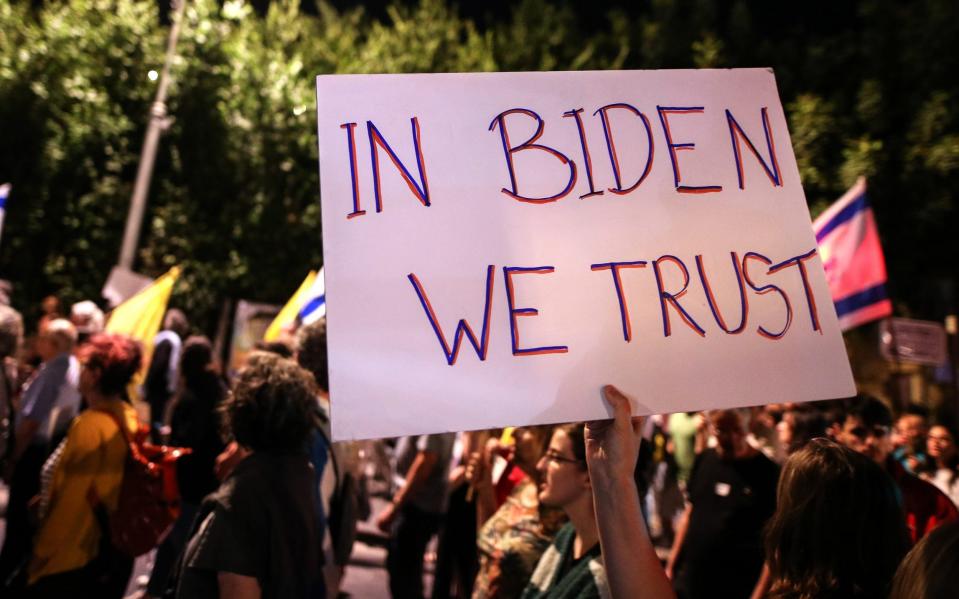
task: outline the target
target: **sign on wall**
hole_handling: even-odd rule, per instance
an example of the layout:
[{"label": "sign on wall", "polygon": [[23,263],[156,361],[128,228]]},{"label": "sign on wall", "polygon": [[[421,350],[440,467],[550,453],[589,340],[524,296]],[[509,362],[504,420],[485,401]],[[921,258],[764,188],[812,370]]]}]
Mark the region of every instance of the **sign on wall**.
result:
[{"label": "sign on wall", "polygon": [[634,399],[634,412],[644,414],[852,396],[854,385],[823,271],[773,74],[765,69],[323,76],[316,79],[333,434],[339,440],[596,419],[609,416],[598,392],[602,384],[614,383]]}]

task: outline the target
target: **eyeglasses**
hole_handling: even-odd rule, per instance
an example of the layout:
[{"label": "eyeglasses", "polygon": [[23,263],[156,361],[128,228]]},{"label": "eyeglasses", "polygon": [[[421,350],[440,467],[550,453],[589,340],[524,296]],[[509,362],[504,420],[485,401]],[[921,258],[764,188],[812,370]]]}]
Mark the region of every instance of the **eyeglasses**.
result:
[{"label": "eyeglasses", "polygon": [[554,450],[550,449],[544,453],[543,458],[549,462],[562,463],[567,463],[582,464],[584,460],[574,459],[568,458],[559,454],[559,453]]},{"label": "eyeglasses", "polygon": [[883,438],[889,434],[891,430],[890,427],[879,425],[868,427],[860,425],[850,430],[849,432],[860,440],[864,440],[868,437],[871,436],[875,438]]}]

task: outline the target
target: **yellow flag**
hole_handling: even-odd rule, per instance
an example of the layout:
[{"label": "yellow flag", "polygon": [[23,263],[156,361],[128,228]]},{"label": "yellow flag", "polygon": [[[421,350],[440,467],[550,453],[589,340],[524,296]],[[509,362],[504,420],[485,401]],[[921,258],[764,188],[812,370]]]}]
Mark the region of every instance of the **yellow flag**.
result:
[{"label": "yellow flag", "polygon": [[317,271],[310,271],[295,293],[284,306],[267,329],[263,337],[264,341],[271,342],[277,340],[285,327],[288,327],[295,319],[307,298],[306,297],[314,282],[317,276]]},{"label": "yellow flag", "polygon": [[180,267],[173,267],[167,273],[156,279],[153,283],[119,305],[111,313],[105,327],[105,332],[125,335],[141,343],[143,351],[143,365],[141,375],[149,365],[152,354],[154,337],[159,332],[173,287],[180,273]]}]

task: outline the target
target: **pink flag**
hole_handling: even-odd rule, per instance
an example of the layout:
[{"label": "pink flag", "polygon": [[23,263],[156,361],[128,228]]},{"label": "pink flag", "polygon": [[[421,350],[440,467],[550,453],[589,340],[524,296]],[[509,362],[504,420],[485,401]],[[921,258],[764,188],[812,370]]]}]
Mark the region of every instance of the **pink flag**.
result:
[{"label": "pink flag", "polygon": [[835,305],[840,327],[844,331],[860,325],[892,314],[892,306],[885,287],[887,277],[885,263],[873,212],[867,201],[865,178],[860,178],[854,186],[815,220],[813,226],[826,276]]}]

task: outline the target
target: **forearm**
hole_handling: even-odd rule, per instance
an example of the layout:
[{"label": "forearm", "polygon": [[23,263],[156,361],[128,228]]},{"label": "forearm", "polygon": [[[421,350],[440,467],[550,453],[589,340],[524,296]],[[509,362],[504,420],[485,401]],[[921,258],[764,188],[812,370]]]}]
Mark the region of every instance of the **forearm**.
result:
[{"label": "forearm", "polygon": [[217,575],[220,599],[260,599],[262,594],[258,580],[253,577],[245,576],[227,572],[218,572]]},{"label": "forearm", "polygon": [[671,549],[667,564],[667,569],[672,570],[675,566],[676,562],[681,551],[684,540],[688,527],[689,519],[691,515],[692,507],[690,504],[686,509],[677,528],[673,545]]},{"label": "forearm", "polygon": [[675,597],[671,584],[665,574],[651,542],[642,514],[637,490],[633,480],[615,480],[607,486],[594,486],[594,502],[602,552],[612,596],[618,598],[646,596],[650,597],[665,598]]},{"label": "forearm", "polygon": [[417,492],[431,472],[436,462],[436,457],[426,452],[420,452],[416,457],[407,474],[405,484],[398,490],[392,502],[398,506],[402,506],[410,495]]},{"label": "forearm", "polygon": [[496,504],[495,488],[491,485],[483,485],[475,488],[477,516],[477,527],[480,528],[491,518],[497,509]]}]

